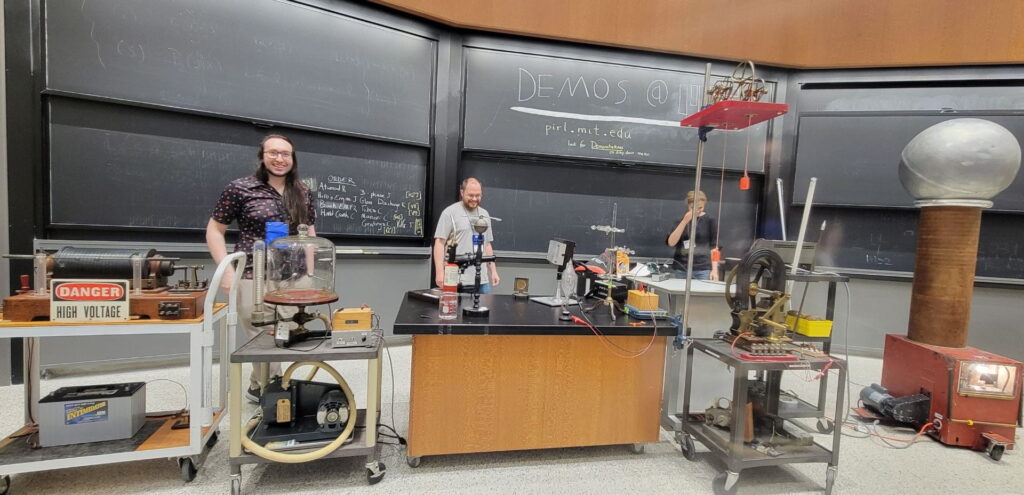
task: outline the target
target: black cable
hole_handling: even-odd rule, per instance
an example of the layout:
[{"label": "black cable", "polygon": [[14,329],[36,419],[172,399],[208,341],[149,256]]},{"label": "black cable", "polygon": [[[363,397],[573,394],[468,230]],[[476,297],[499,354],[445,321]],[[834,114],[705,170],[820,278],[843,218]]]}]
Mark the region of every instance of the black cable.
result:
[{"label": "black cable", "polygon": [[289,347],[286,349],[294,351],[306,353],[314,351],[320,347],[323,343],[330,339],[325,335],[324,337],[317,337],[318,343],[310,348],[303,348]]},{"label": "black cable", "polygon": [[379,427],[384,427],[392,431],[395,434],[393,435],[378,432],[379,434],[390,438],[397,438],[402,445],[407,445],[407,440],[398,433],[392,426],[382,423],[377,426]]}]

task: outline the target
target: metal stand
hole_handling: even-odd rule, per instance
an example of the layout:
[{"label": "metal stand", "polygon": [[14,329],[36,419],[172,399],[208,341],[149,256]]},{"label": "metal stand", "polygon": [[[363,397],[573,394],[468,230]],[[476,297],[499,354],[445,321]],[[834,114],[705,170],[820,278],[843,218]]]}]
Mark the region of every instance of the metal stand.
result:
[{"label": "metal stand", "polygon": [[[201,318],[182,320],[149,320],[113,325],[105,324],[34,322],[0,322],[4,338],[26,338],[25,425],[0,443],[0,488],[9,488],[9,475],[15,474],[152,459],[175,459],[184,482],[192,481],[210,448],[217,442],[219,426],[227,399],[227,369],[223,366],[216,378],[212,370],[215,324],[219,324],[221,363],[227,362],[228,351],[233,348],[237,313],[237,290],[246,258],[244,253],[235,253],[222,260],[210,284],[217,288],[227,267],[235,265],[235,279],[226,305],[213,306],[216,294],[206,296],[204,312]],[[168,334],[188,335],[189,339],[189,367],[187,429],[172,428],[183,416],[174,412],[152,412],[140,431],[128,439],[33,449],[23,440],[37,429],[39,390],[39,344],[42,337],[142,335],[163,335]],[[219,394],[215,403],[212,380],[219,378]]]},{"label": "metal stand", "polygon": [[[748,401],[749,375],[765,373],[781,375],[785,371],[823,370],[827,365],[839,370],[839,380],[836,392],[835,418],[842,418],[846,377],[846,362],[833,358],[805,358],[789,362],[744,360],[733,355],[727,343],[716,339],[696,339],[687,347],[686,378],[684,385],[683,422],[676,438],[686,459],[695,461],[694,440],[699,441],[726,465],[726,471],[714,478],[713,485],[716,494],[734,494],[740,471],[751,467],[774,466],[792,463],[827,462],[825,493],[830,494],[838,468],[841,428],[833,428],[831,449],[814,442],[807,445],[781,443],[769,453],[757,450],[743,440],[754,432],[747,432],[748,422],[745,412]],[[733,370],[732,413],[727,430],[709,425],[701,418],[694,417],[690,411],[690,391],[692,383],[692,368],[694,349],[725,364]],[[773,421],[773,430],[785,434],[783,425],[787,420],[777,411],[778,396],[774,395],[775,410],[770,405],[763,415]],[[768,391],[768,403],[773,403],[772,391]],[[753,438],[763,444],[765,439]],[[797,423],[792,423],[797,427],[804,428]],[[820,378],[827,381],[827,375]]]},{"label": "metal stand", "polygon": [[484,240],[484,233],[474,233],[473,239],[474,253],[474,263],[476,267],[474,284],[476,289],[473,294],[473,307],[463,307],[463,314],[467,316],[478,317],[485,317],[489,315],[490,310],[486,307],[480,307],[481,272],[483,265],[483,252],[482,248]]},{"label": "metal stand", "polygon": [[[373,347],[333,348],[325,345],[308,352],[278,348],[274,345],[272,337],[263,332],[230,355],[230,437],[229,458],[232,495],[241,495],[242,488],[241,466],[245,464],[272,463],[272,461],[244,452],[241,445],[243,387],[242,382],[242,364],[247,361],[255,365],[274,362],[304,360],[313,361],[366,360],[368,365],[365,409],[359,409],[356,428],[349,443],[343,445],[323,458],[365,456],[366,479],[369,484],[375,484],[384,478],[386,467],[380,460],[380,444],[378,440],[378,429],[381,401],[381,361],[382,345],[379,340]],[[323,444],[305,446],[301,445],[285,447],[299,452],[318,449]]]}]

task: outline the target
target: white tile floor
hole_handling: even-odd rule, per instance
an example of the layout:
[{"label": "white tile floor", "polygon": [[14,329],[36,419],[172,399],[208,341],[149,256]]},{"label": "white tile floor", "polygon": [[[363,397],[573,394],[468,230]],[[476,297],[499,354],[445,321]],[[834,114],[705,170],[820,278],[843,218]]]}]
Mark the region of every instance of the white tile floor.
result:
[{"label": "white tile floor", "polygon": [[[389,493],[600,493],[691,494],[712,493],[711,480],[722,467],[698,444],[698,461],[685,461],[668,432],[663,432],[663,441],[647,445],[645,454],[635,455],[625,446],[617,446],[433,457],[424,458],[420,468],[407,467],[403,449],[385,445],[383,460],[388,468],[385,478],[376,486],[367,486],[361,459],[335,459],[299,465],[245,466],[244,493],[320,494],[337,492],[382,494]],[[905,450],[890,449],[876,439],[844,437],[835,494],[1024,493],[1024,458],[1019,451],[1008,452],[998,464],[978,452],[946,447],[927,438]],[[12,476],[12,495],[65,493],[106,495],[126,493],[171,494],[229,493],[227,442],[222,440],[213,448],[193,483],[183,483],[172,460],[156,460],[95,467],[75,468]],[[825,464],[804,464],[746,470],[741,475],[738,492],[765,494],[821,493],[824,487]],[[395,384],[385,359],[383,422],[392,423],[392,413],[399,432],[406,433],[411,349],[407,344],[392,347]],[[170,378],[186,383],[185,367],[54,378],[43,382],[43,395],[63,385],[93,384]],[[0,387],[0,428],[9,433],[21,423],[22,386]],[[171,383],[158,381],[148,385],[148,410],[180,409],[184,401],[180,388]],[[864,384],[877,381],[881,367],[880,360],[854,357],[851,363],[852,381]],[[334,363],[359,397],[365,392],[366,367],[363,363]],[[810,396],[817,386],[797,379],[785,387]],[[907,438],[911,431],[882,429],[890,435]],[[853,384],[854,395],[862,387]]]}]

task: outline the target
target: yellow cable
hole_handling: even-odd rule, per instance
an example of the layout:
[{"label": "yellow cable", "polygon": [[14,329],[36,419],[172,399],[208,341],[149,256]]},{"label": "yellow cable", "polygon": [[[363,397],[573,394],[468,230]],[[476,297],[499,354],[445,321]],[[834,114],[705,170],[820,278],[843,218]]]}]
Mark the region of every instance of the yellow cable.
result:
[{"label": "yellow cable", "polygon": [[997,426],[1015,428],[1019,425],[1015,424],[1011,424],[992,422],[981,421],[973,420],[968,420],[948,418],[952,422],[966,424],[970,426],[979,425]]},{"label": "yellow cable", "polygon": [[[251,453],[268,460],[283,463],[298,463],[307,462],[323,458],[342,446],[349,437],[354,429],[358,418],[358,409],[352,392],[346,381],[342,377],[334,368],[323,362],[308,362],[297,362],[288,367],[282,378],[282,385],[286,390],[290,382],[292,373],[298,368],[307,365],[322,369],[331,375],[342,389],[348,402],[349,417],[345,428],[337,439],[319,449],[310,452],[298,454],[290,454],[273,451],[255,443],[249,437],[250,431],[260,422],[254,418],[247,423],[241,434],[241,442],[243,447]],[[375,432],[367,432],[367,434],[375,434]]]}]

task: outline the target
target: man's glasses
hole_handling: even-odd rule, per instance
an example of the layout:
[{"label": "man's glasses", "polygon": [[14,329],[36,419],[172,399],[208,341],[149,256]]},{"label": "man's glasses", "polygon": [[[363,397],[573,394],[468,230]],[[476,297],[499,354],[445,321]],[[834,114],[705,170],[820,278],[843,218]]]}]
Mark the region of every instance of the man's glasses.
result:
[{"label": "man's glasses", "polygon": [[263,151],[264,156],[271,158],[278,158],[289,159],[293,156],[292,152],[286,151]]}]

